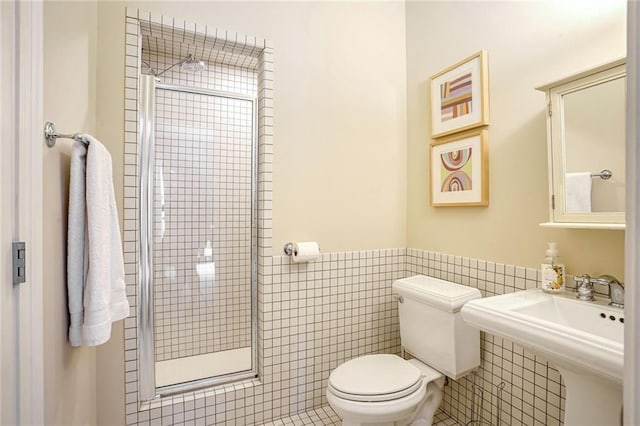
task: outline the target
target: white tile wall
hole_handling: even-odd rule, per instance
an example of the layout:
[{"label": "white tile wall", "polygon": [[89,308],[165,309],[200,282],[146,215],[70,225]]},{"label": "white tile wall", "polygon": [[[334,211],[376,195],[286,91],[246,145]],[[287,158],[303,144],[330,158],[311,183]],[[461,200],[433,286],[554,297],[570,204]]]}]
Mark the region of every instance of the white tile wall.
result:
[{"label": "white tile wall", "polygon": [[[189,87],[194,87],[231,93],[244,94],[248,96],[257,96],[257,68],[247,68],[216,62],[208,62],[206,56],[201,56],[200,50],[195,48],[182,55],[175,56],[153,49],[153,43],[149,44],[150,37],[142,39],[142,52],[141,73],[146,74],[152,74],[149,65],[155,72],[160,72],[168,68],[171,68],[160,76],[162,82]],[[170,67],[186,58],[189,54],[193,54],[196,60],[202,60],[205,64],[205,70],[198,72],[183,71],[180,66]]]},{"label": "white tile wall", "polygon": [[[474,417],[471,416],[473,396],[472,389],[472,377],[468,376],[457,381],[451,381],[446,389],[442,406],[443,411],[462,424],[474,420],[493,425],[560,425],[564,416],[565,388],[558,371],[549,365],[547,361],[512,342],[486,333],[481,333],[481,366],[475,378],[477,387],[476,398],[482,397],[480,404],[476,404]],[[413,249],[407,249],[407,275],[423,274],[478,288],[484,297],[538,287],[539,270],[469,258]]]},{"label": "white tile wall", "polygon": [[[354,357],[370,353],[399,353],[399,333],[396,304],[391,297],[391,284],[395,279],[421,273],[476,287],[485,295],[498,294],[496,290],[506,293],[537,286],[537,270],[413,249],[388,249],[361,252],[325,253],[318,262],[307,264],[291,264],[287,257],[275,256],[263,270],[266,283],[261,285],[263,297],[261,328],[263,356],[261,381],[227,386],[166,399],[153,405],[156,415],[167,424],[191,424],[185,418],[187,409],[201,403],[200,420],[206,424],[259,424],[327,405],[324,395],[329,374],[339,364]],[[482,332],[481,347],[482,365],[476,376],[477,398],[482,397],[475,409],[475,417],[471,418],[472,386],[471,377],[449,382],[441,408],[446,415],[461,425],[473,420],[494,425],[546,425],[563,424],[565,389],[558,371],[541,358],[513,343]],[[183,400],[200,402],[184,405]],[[138,418],[139,425],[149,423]]]}]

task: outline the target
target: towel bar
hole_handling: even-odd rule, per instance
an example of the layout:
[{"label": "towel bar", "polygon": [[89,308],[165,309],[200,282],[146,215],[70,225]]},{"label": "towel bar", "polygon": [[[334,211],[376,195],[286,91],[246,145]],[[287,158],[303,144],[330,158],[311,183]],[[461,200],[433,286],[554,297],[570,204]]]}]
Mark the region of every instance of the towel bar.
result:
[{"label": "towel bar", "polygon": [[61,134],[57,132],[54,122],[45,122],[44,133],[46,144],[49,148],[54,147],[56,142],[57,138],[61,138],[70,139],[83,143],[84,145],[88,145],[89,141],[85,135],[80,133],[70,134]]},{"label": "towel bar", "polygon": [[603,180],[607,180],[611,178],[613,175],[613,174],[610,170],[606,169],[602,169],[599,173],[591,173],[591,177],[593,178],[595,177],[599,177]]}]

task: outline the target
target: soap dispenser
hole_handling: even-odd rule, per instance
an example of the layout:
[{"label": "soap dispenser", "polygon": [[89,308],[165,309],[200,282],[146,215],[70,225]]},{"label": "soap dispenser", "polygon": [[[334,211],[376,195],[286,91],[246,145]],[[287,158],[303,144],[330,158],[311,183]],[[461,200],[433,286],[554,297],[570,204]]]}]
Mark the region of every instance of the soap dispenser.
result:
[{"label": "soap dispenser", "polygon": [[550,242],[546,251],[546,260],[541,266],[541,287],[543,291],[550,293],[557,293],[565,290],[565,270],[564,265],[559,263],[557,245],[555,242]]},{"label": "soap dispenser", "polygon": [[205,262],[212,262],[213,260],[213,250],[212,245],[210,240],[207,240],[206,243],[203,253]]}]

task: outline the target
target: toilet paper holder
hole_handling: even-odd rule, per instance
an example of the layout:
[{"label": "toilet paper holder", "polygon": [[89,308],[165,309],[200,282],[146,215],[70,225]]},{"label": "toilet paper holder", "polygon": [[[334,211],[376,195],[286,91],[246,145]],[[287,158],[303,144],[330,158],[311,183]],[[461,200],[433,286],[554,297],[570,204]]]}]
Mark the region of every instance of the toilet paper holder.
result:
[{"label": "toilet paper holder", "polygon": [[309,241],[307,242],[290,242],[286,243],[283,250],[286,255],[295,263],[299,263],[312,262],[316,260],[320,257],[320,249],[317,242],[313,241]]},{"label": "toilet paper holder", "polygon": [[291,242],[289,242],[284,245],[284,253],[288,256],[292,256],[297,255],[294,244]]}]

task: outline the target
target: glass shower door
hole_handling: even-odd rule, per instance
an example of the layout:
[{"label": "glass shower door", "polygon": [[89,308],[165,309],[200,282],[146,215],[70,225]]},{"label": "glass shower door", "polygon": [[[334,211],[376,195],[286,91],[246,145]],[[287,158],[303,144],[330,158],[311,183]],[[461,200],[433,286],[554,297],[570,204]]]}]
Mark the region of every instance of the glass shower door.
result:
[{"label": "glass shower door", "polygon": [[149,145],[151,184],[149,212],[149,295],[152,301],[153,362],[155,389],[159,390],[224,381],[255,375],[255,227],[255,167],[254,102],[250,99],[232,97],[227,95],[160,84],[156,84],[153,133],[153,143]]}]

